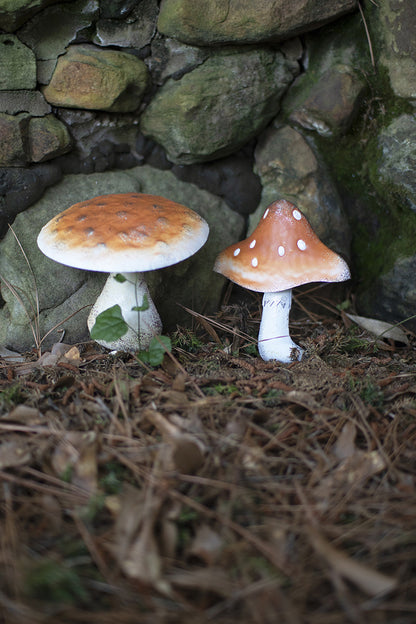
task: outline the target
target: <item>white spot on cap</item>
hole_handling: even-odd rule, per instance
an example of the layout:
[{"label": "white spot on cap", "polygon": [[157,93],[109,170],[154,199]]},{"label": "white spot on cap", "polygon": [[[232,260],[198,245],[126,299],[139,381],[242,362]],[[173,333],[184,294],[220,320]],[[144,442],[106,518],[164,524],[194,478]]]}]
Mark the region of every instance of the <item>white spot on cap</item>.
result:
[{"label": "white spot on cap", "polygon": [[263,218],[264,220],[267,216],[269,212],[269,208],[268,207],[263,216]]},{"label": "white spot on cap", "polygon": [[255,238],[250,244],[249,246],[251,249],[255,247],[256,243],[256,242]]},{"label": "white spot on cap", "polygon": [[258,265],[258,259],[255,257],[254,257],[251,262],[251,263],[253,267],[257,267]]},{"label": "white spot on cap", "polygon": [[285,252],[285,248],[283,246],[279,246],[278,251],[278,253],[280,257],[284,256]]},{"label": "white spot on cap", "polygon": [[295,209],[294,211],[293,209],[293,214],[292,212],[294,218],[299,221],[300,219],[301,221],[302,216],[300,212],[300,211]]},{"label": "white spot on cap", "polygon": [[235,257],[238,256],[241,250],[240,248],[236,248],[233,253],[233,254]]},{"label": "white spot on cap", "polygon": [[304,240],[300,239],[297,242],[297,247],[302,251],[306,249],[306,244]]}]

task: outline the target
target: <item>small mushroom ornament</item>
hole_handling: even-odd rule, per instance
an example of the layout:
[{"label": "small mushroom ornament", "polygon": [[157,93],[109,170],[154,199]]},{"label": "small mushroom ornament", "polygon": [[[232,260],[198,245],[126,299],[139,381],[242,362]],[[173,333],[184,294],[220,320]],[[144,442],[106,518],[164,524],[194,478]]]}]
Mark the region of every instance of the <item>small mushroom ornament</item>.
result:
[{"label": "small mushroom ornament", "polygon": [[222,274],[238,285],[257,292],[263,292],[263,309],[258,338],[258,347],[260,355],[264,361],[275,360],[285,363],[301,359],[304,351],[290,339],[288,323],[292,297],[292,289],[297,286],[311,282],[340,282],[350,278],[350,272],[347,264],[341,257],[323,244],[316,235],[303,213],[289,201],[279,200],[272,203],[265,211],[257,227],[249,237],[242,241],[228,247],[219,254],[215,262],[214,270]]},{"label": "small mushroom ornament", "polygon": [[[110,349],[131,352],[148,348],[151,339],[161,331],[161,321],[145,281],[145,272],[173,265],[195,254],[206,242],[209,231],[208,223],[194,211],[178,203],[160,196],[137,193],[123,193],[98,196],[90,200],[77,203],[57,215],[42,228],[37,240],[39,248],[45,255],[58,262],[76,268],[110,273],[102,292],[93,306],[87,322],[89,329],[93,328],[97,315],[116,304],[120,306],[122,315],[129,328],[126,334],[114,341],[97,340],[101,345]],[[146,295],[149,307],[138,315],[137,308],[141,306]]]}]

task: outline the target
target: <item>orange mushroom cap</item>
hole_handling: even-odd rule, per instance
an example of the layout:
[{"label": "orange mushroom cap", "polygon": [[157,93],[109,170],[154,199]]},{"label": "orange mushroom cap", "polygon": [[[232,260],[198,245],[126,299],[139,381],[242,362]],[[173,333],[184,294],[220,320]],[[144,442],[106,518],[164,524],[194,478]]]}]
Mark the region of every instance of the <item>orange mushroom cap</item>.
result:
[{"label": "orange mushroom cap", "polygon": [[225,249],[218,255],[213,269],[237,284],[251,290],[259,292],[278,292],[311,282],[336,282],[350,279],[350,271],[345,261],[337,254],[324,245],[316,235],[303,213],[287,200],[280,200],[272,203],[265,211],[257,227],[248,238]]},{"label": "orange mushroom cap", "polygon": [[207,240],[209,228],[205,220],[194,211],[180,204],[160,196],[137,193],[103,195],[75,204],[55,217],[43,227],[38,237],[38,246],[44,254],[56,261],[76,268],[107,272],[137,272],[153,270],[174,264],[194,254]]}]

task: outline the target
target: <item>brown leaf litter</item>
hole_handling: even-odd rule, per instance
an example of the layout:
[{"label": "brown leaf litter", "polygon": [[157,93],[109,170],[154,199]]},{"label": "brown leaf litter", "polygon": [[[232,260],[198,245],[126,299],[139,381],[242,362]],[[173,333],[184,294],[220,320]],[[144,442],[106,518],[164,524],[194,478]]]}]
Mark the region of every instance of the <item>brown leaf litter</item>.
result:
[{"label": "brown leaf litter", "polygon": [[416,620],[416,499],[415,495],[416,425],[416,339],[411,332],[378,336],[349,318],[327,312],[329,303],[313,295],[314,312],[307,312],[312,300],[304,297],[291,326],[293,334],[306,350],[305,360],[287,365],[259,360],[254,349],[260,300],[228,306],[214,319],[193,314],[195,330],[179,329],[173,336],[173,353],[156,370],[143,365],[132,356],[107,354],[94,344],[56,347],[41,357],[6,355],[0,361],[0,622],[132,624],[136,622],[249,624],[335,624],[340,623],[410,624]]}]

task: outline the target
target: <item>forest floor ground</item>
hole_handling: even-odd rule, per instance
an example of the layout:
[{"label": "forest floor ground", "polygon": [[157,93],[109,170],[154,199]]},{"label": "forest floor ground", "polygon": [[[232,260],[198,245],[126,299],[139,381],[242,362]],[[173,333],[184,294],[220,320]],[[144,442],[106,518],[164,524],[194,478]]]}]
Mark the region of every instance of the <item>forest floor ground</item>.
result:
[{"label": "forest floor ground", "polygon": [[288,364],[260,361],[255,348],[261,300],[257,295],[242,303],[225,306],[216,317],[193,317],[193,330],[180,328],[171,335],[173,348],[158,368],[149,367],[128,354],[109,354],[94,343],[79,345],[48,363],[30,352],[21,362],[0,361],[0,623],[155,624],[244,624],[335,624],[352,623],[412,624],[416,619],[416,338],[405,330],[407,344],[368,333],[335,309],[320,291],[296,296],[291,333],[306,350],[304,360]]}]

